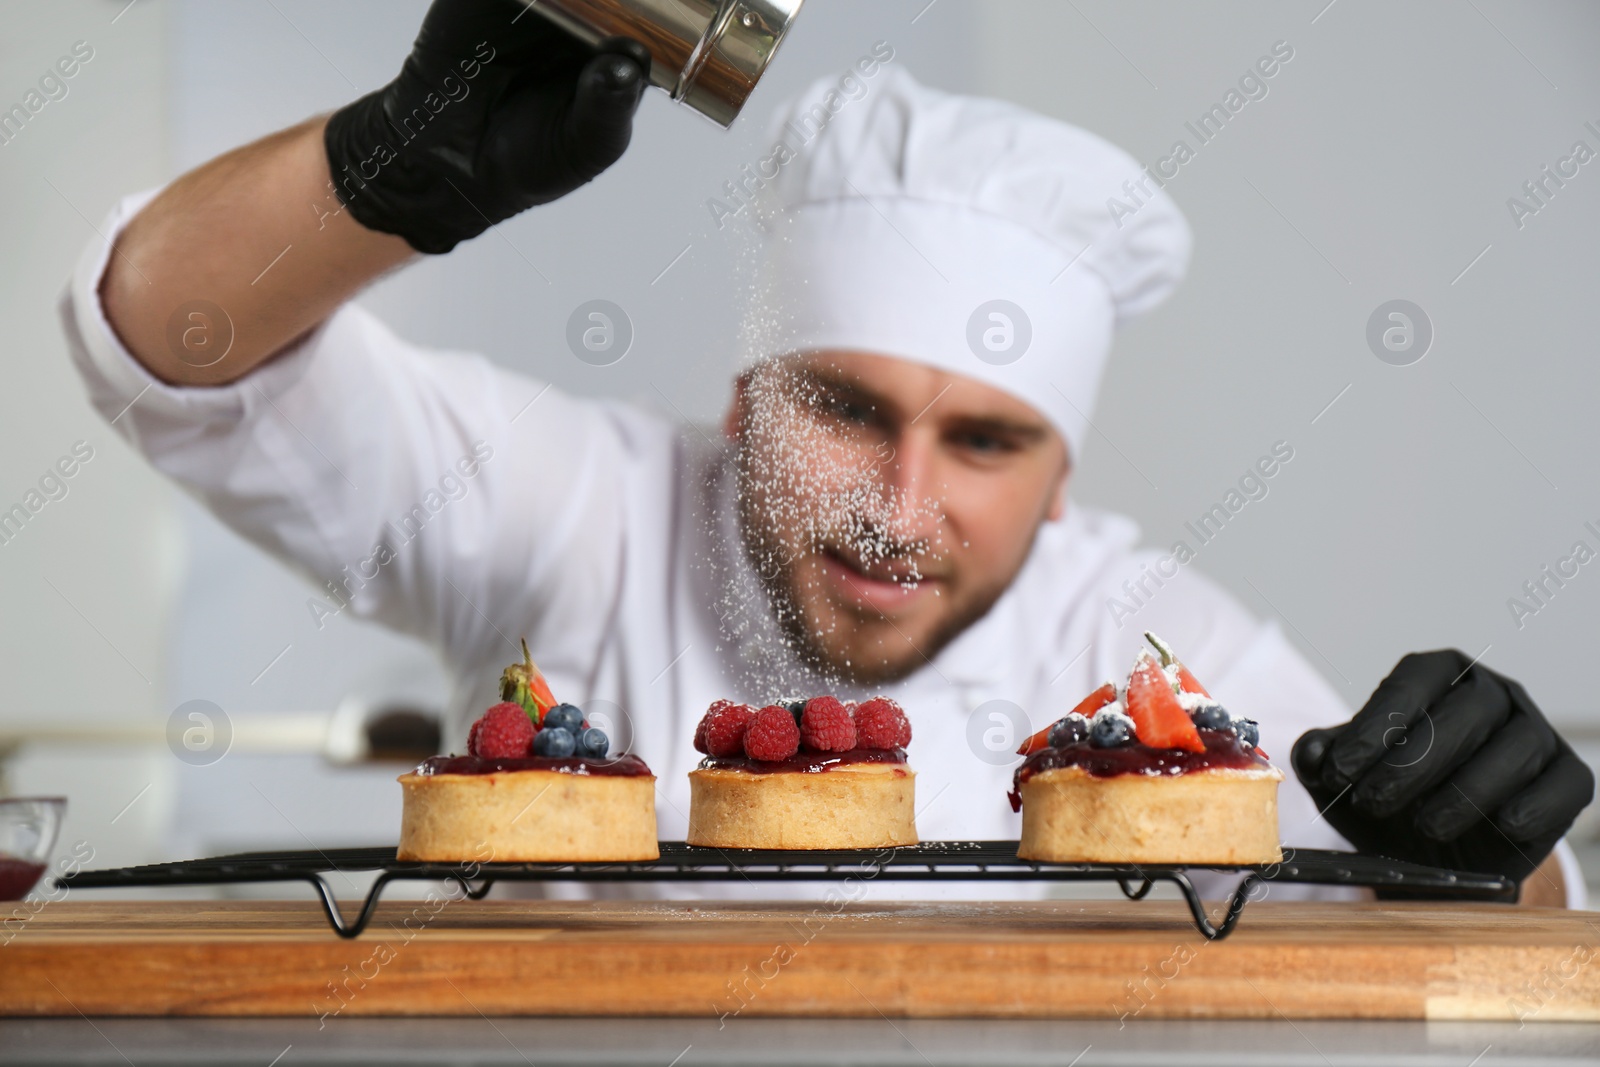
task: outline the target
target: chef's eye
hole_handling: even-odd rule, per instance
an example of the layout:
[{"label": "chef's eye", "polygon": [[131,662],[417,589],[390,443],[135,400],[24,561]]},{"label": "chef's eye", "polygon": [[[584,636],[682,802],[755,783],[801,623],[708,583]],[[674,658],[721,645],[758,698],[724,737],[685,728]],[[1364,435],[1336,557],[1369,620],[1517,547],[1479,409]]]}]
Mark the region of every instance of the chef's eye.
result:
[{"label": "chef's eye", "polygon": [[817,398],[816,406],[821,413],[828,417],[844,423],[859,426],[870,424],[874,417],[874,411],[871,406],[843,397],[831,395],[824,395]]},{"label": "chef's eye", "polygon": [[982,430],[960,431],[954,435],[954,443],[965,451],[983,457],[1001,456],[1019,451],[1020,446],[1016,440],[1008,435]]}]

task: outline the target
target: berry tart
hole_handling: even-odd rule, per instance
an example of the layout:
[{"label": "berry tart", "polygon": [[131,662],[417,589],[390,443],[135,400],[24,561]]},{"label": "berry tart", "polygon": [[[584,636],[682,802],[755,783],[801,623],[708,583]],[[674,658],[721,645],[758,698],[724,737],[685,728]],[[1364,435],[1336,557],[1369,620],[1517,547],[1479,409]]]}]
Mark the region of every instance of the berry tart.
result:
[{"label": "berry tart", "polygon": [[1277,823],[1277,789],[1284,776],[1257,746],[1259,732],[1255,721],[1231,717],[1157,637],[1145,634],[1160,656],[1141,651],[1123,687],[1107,682],[1061,719],[1029,738],[1018,752],[1027,758],[1017,770],[1010,803],[1024,813],[1018,857],[1051,862],[1249,864],[1281,861]]},{"label": "berry tart", "polygon": [[694,744],[706,756],[690,776],[691,799],[687,843],[725,848],[806,849],[861,848],[917,844],[914,821],[914,774],[907,765],[905,749],[911,738],[911,725],[899,705],[881,696],[854,706],[828,696],[772,704],[758,709],[724,700],[713,703],[697,727]]},{"label": "berry tart", "polygon": [[578,706],[556,702],[523,642],[524,661],[507,668],[502,677],[502,702],[491,707],[470,727],[467,756],[434,756],[399,779],[403,792],[403,820],[397,859],[444,862],[492,859],[497,862],[650,860],[659,857],[654,806],[655,777],[637,755],[609,755],[610,742],[603,730],[589,726]]}]

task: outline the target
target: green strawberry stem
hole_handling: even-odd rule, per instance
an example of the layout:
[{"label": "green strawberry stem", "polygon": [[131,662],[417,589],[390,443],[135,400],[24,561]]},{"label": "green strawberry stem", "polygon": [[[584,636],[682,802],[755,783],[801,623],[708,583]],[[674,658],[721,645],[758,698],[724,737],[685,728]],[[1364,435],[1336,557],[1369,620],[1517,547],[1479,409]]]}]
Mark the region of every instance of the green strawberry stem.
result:
[{"label": "green strawberry stem", "polygon": [[519,704],[529,716],[534,725],[539,727],[541,720],[538,704],[531,691],[530,681],[536,669],[526,639],[522,638],[521,643],[524,658],[522,662],[513,664],[504,670],[501,681],[501,700]]},{"label": "green strawberry stem", "polygon": [[1171,666],[1179,662],[1169,646],[1152,632],[1145,631],[1144,636],[1159,654],[1161,663],[1163,667]]}]

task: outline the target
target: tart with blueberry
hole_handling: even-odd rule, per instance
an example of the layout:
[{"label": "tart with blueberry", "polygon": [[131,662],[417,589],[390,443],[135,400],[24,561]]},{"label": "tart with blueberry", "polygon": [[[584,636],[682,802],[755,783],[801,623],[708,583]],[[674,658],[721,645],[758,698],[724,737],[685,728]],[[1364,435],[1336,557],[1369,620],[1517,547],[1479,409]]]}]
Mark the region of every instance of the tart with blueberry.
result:
[{"label": "tart with blueberry", "polygon": [[397,859],[442,862],[624,861],[657,859],[659,855],[654,806],[655,776],[638,756],[611,754],[608,735],[588,723],[577,706],[556,701],[523,642],[524,660],[502,673],[501,702],[488,709],[470,728],[467,755],[434,756],[398,779],[403,789],[403,818]]},{"label": "tart with blueberry", "polygon": [[1024,814],[1018,852],[1020,858],[1053,862],[1245,864],[1281,861],[1277,822],[1277,789],[1284,776],[1257,746],[1259,732],[1255,721],[1231,717],[1157,637],[1146,634],[1160,658],[1142,650],[1123,687],[1107,682],[1061,719],[1028,739],[1018,752],[1027,757],[1017,771],[1010,802]]},{"label": "tart with blueberry", "polygon": [[724,848],[804,849],[865,848],[917,844],[914,821],[914,774],[907,765],[905,749],[911,738],[911,724],[898,704],[881,696],[854,706],[829,696],[775,703],[759,708],[723,700],[713,703],[698,725],[693,744],[705,757],[690,775],[691,799],[687,843]]}]

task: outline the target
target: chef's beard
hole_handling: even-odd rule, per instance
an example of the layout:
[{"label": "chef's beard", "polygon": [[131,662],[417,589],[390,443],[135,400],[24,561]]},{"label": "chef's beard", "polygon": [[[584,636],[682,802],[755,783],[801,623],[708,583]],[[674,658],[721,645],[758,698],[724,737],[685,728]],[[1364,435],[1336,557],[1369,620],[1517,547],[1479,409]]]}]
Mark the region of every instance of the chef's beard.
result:
[{"label": "chef's beard", "polygon": [[[831,681],[869,688],[901,681],[925,665],[967,629],[985,616],[1008,588],[1014,573],[969,589],[960,571],[920,542],[900,543],[869,516],[833,514],[821,529],[799,531],[783,515],[794,507],[772,507],[773,494],[784,490],[754,476],[749,454],[740,448],[737,461],[739,530],[744,552],[766,594],[774,620],[791,652],[804,664]],[[830,647],[823,632],[812,624],[818,615],[814,605],[824,594],[803,589],[802,570],[807,561],[843,547],[843,556],[909,563],[940,582],[939,615],[930,629],[924,623],[914,635],[870,608],[842,611],[830,605],[844,627],[861,618],[863,628],[880,621],[891,630],[871,656]]]}]

